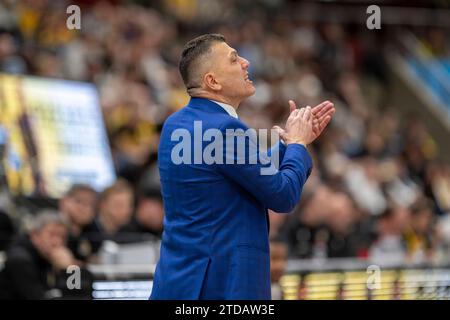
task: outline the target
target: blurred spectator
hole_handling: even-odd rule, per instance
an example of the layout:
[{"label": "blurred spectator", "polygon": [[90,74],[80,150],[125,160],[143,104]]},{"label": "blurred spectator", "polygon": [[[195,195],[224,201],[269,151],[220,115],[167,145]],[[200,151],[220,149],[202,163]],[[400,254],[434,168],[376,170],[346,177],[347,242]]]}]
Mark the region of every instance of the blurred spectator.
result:
[{"label": "blurred spectator", "polygon": [[117,107],[109,116],[109,122],[107,123],[110,133],[112,145],[115,151],[114,153],[117,169],[120,175],[135,183],[137,182],[151,159],[152,153],[156,154],[157,145],[159,141],[157,134],[155,125],[148,114],[136,103],[131,102]]},{"label": "blurred spectator", "polygon": [[408,261],[415,263],[421,263],[430,262],[433,246],[435,245],[433,237],[434,235],[434,231],[432,226],[433,220],[433,213],[429,202],[425,199],[421,199],[411,207],[411,218],[410,227],[406,230],[405,237]]},{"label": "blurred spectator", "polygon": [[439,264],[439,263],[446,264],[450,262],[450,214],[448,213],[437,218],[438,222],[436,223],[435,238],[436,242],[435,243],[436,251],[433,255],[433,261]]},{"label": "blurred spectator", "polygon": [[367,157],[360,161],[353,163],[346,173],[345,177],[345,181],[353,197],[360,207],[373,215],[377,215],[385,209],[386,205],[386,201],[379,179],[377,172],[377,163],[375,159]]},{"label": "blurred spectator", "polygon": [[381,179],[384,184],[386,193],[390,202],[398,206],[408,207],[413,204],[417,200],[421,193],[420,188],[410,177],[408,174],[407,168],[401,158],[397,158],[390,161],[385,161],[379,164],[379,174],[383,176]]},{"label": "blurred spectator", "polygon": [[285,224],[280,234],[286,238],[290,247],[290,255],[297,258],[330,258],[357,257],[366,258],[368,247],[372,239],[371,220],[365,218],[347,193],[338,186],[329,187],[322,184],[315,187],[315,191],[311,194],[304,195],[303,201],[299,208],[295,210],[293,215]]},{"label": "blurred spectator", "polygon": [[437,214],[442,215],[450,212],[450,165],[442,163],[443,164],[436,163],[432,163],[428,166],[424,183],[425,183],[425,193],[434,201],[435,210]]},{"label": "blurred spectator", "polygon": [[290,255],[297,258],[326,258],[327,254],[327,250],[328,232],[325,225],[326,213],[329,203],[327,200],[331,195],[331,190],[327,187],[321,184],[312,195],[304,195],[300,207],[296,209],[285,225],[286,229],[281,232],[284,233],[290,248]]},{"label": "blurred spectator", "polygon": [[70,290],[67,286],[67,279],[71,274],[65,272],[70,265],[76,265],[76,261],[70,251],[65,245],[68,229],[65,221],[55,212],[42,212],[31,220],[28,233],[17,241],[8,251],[4,269],[0,273],[0,298],[7,299],[42,299],[65,298],[91,298],[92,277],[87,270],[81,269],[81,290]]},{"label": "blurred spectator", "polygon": [[326,214],[326,221],[329,232],[327,247],[327,256],[330,258],[356,257],[361,249],[360,247],[362,244],[360,240],[359,235],[356,231],[357,221],[357,213],[355,209],[350,197],[345,192],[339,191],[335,191],[327,200],[329,204]]},{"label": "blurred spectator", "polygon": [[113,241],[120,244],[121,243],[133,242],[135,240],[134,235],[127,232],[125,227],[130,221],[133,211],[134,193],[129,183],[124,180],[118,180],[112,185],[104,190],[100,196],[99,203],[99,210],[98,215],[95,219],[92,226],[89,230],[89,237],[90,241],[97,245],[101,244],[103,241],[108,240]]},{"label": "blurred spectator", "polygon": [[272,286],[271,284],[272,298],[274,300],[283,300],[282,292],[280,284],[280,280],[285,271],[286,266],[287,262],[287,248],[286,244],[282,241],[278,239],[272,239],[270,242],[270,262],[271,280]]},{"label": "blurred spectator", "polygon": [[157,237],[161,237],[163,226],[164,210],[160,190],[154,189],[143,191],[143,194],[138,198],[136,211],[129,225],[123,229],[131,233],[153,235]]},{"label": "blurred spectator", "polygon": [[369,258],[373,261],[377,263],[396,264],[400,264],[406,261],[407,251],[406,245],[403,236],[410,223],[410,212],[407,208],[398,207],[394,208],[387,208],[379,217],[378,215],[376,226],[377,238],[373,245],[370,247]]},{"label": "blurred spectator", "polygon": [[99,244],[90,241],[89,236],[95,216],[97,201],[97,192],[89,186],[80,184],[72,186],[66,194],[60,199],[59,206],[59,210],[62,215],[69,223],[69,229],[68,246],[76,258],[82,261],[87,261],[90,256],[99,250]]},{"label": "blurred spectator", "polygon": [[21,74],[27,72],[27,66],[25,61],[18,53],[18,46],[14,38],[10,33],[4,32],[0,29],[0,71],[15,74]]}]

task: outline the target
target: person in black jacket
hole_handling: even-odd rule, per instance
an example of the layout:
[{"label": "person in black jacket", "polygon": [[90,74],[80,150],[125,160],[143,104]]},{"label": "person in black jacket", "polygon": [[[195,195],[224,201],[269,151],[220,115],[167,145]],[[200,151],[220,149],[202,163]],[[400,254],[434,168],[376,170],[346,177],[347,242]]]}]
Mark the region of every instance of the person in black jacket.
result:
[{"label": "person in black jacket", "polygon": [[15,226],[14,226],[13,222],[7,213],[0,210],[0,251],[6,251],[9,246],[12,239],[16,232]]},{"label": "person in black jacket", "polygon": [[76,279],[78,272],[67,272],[69,266],[77,267],[77,263],[71,252],[65,245],[68,231],[66,223],[59,214],[51,212],[42,212],[32,220],[27,234],[21,237],[13,244],[7,252],[4,268],[0,272],[0,299],[22,299],[91,298],[92,276],[88,271],[80,268],[78,274],[80,278]]},{"label": "person in black jacket", "polygon": [[87,262],[96,254],[100,247],[100,243],[98,241],[94,242],[90,237],[93,222],[96,214],[97,194],[95,190],[88,185],[80,184],[74,184],[59,201],[59,210],[63,218],[67,219],[69,224],[68,247],[76,258],[77,259],[83,262]]},{"label": "person in black jacket", "polygon": [[129,232],[126,228],[131,219],[134,208],[134,192],[132,186],[126,180],[120,179],[104,190],[99,197],[98,214],[89,228],[86,234],[91,243],[101,247],[104,241],[112,241],[118,244],[123,244],[136,242],[136,236],[134,232]]},{"label": "person in black jacket", "polygon": [[135,234],[135,239],[143,241],[147,239],[160,239],[163,231],[163,225],[164,211],[161,192],[158,188],[148,188],[141,192],[138,198],[135,212],[130,222],[122,230],[130,233],[131,234]]}]

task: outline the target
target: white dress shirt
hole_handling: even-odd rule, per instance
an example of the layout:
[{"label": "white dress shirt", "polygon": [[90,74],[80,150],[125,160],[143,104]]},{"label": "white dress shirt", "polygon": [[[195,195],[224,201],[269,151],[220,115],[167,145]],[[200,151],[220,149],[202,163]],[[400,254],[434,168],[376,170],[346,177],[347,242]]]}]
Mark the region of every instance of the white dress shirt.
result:
[{"label": "white dress shirt", "polygon": [[229,115],[235,118],[238,118],[238,115],[235,108],[228,104],[221,102],[209,99],[212,101],[216,103],[222,107]]}]

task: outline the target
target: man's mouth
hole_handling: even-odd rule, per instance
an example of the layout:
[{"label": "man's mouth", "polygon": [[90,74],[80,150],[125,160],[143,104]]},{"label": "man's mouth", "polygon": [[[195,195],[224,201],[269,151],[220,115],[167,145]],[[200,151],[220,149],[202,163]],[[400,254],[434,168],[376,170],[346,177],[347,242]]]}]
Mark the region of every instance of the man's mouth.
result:
[{"label": "man's mouth", "polygon": [[249,75],[247,73],[244,78],[245,81],[249,83],[254,83],[249,79]]}]

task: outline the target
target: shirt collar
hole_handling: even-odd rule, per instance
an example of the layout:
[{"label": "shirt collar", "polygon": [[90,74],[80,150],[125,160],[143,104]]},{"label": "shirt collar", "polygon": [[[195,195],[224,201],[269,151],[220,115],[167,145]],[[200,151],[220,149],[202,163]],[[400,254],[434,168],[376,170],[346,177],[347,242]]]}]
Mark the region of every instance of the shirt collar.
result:
[{"label": "shirt collar", "polygon": [[213,100],[209,100],[219,105],[231,116],[235,118],[238,118],[238,115],[235,108],[228,104],[221,102]]}]

